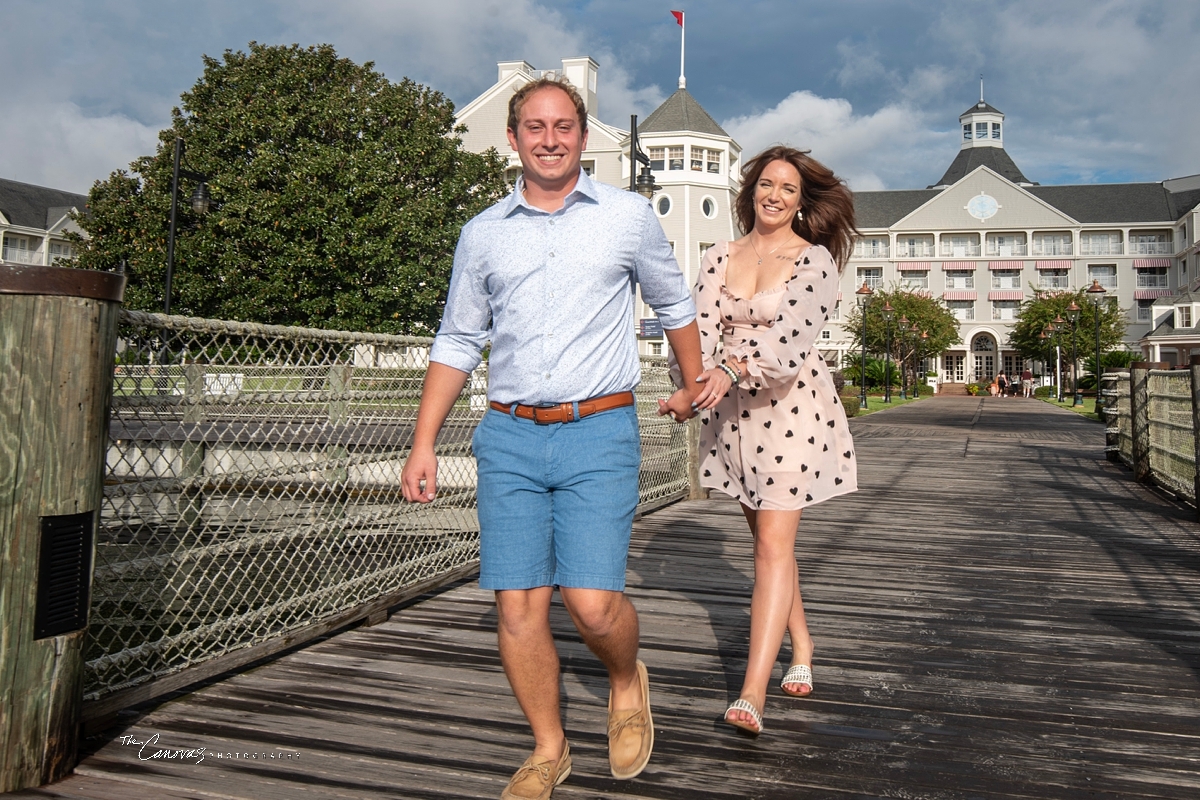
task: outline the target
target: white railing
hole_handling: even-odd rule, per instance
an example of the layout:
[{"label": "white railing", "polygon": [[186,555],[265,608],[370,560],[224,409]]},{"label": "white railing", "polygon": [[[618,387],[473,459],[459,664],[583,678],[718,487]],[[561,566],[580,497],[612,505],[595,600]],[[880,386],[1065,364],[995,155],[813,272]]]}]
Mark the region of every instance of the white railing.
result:
[{"label": "white railing", "polygon": [[2,255],[3,260],[7,262],[34,265],[38,265],[42,264],[42,252],[36,251],[4,247]]},{"label": "white railing", "polygon": [[881,245],[865,245],[857,244],[854,249],[854,257],[859,258],[889,258],[890,246],[885,244]]},{"label": "white railing", "polygon": [[957,245],[943,242],[941,248],[941,257],[946,258],[979,257],[982,249],[978,243],[965,245]]},{"label": "white railing", "polygon": [[1039,281],[1039,288],[1048,289],[1066,289],[1071,287],[1069,276],[1060,276],[1041,274]]},{"label": "white railing", "polygon": [[987,249],[987,255],[993,257],[1025,256],[1027,251],[1025,243],[1008,245],[997,245],[989,243]]},{"label": "white railing", "polygon": [[1172,255],[1174,251],[1171,242],[1162,241],[1160,242],[1129,242],[1129,255]]},{"label": "white railing", "polygon": [[1080,251],[1080,255],[1087,256],[1100,256],[1123,255],[1122,243],[1104,242],[1090,243],[1085,241],[1081,243]]},{"label": "white railing", "polygon": [[1069,256],[1073,255],[1073,244],[1070,242],[1034,242],[1032,256]]},{"label": "white railing", "polygon": [[1169,288],[1169,280],[1167,275],[1158,275],[1154,274],[1148,275],[1139,273],[1137,276],[1136,288],[1163,289]]},{"label": "white railing", "polygon": [[932,243],[910,245],[902,243],[898,243],[896,249],[896,257],[903,258],[928,258],[935,257],[935,249]]}]

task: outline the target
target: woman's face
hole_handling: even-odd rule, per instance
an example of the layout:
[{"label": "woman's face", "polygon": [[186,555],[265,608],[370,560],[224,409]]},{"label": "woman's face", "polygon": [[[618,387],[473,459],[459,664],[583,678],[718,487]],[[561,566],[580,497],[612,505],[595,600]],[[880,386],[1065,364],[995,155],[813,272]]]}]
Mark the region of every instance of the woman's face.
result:
[{"label": "woman's face", "polygon": [[754,195],[756,219],[769,226],[790,225],[793,218],[800,209],[801,195],[801,179],[798,171],[789,161],[779,159],[771,162],[764,169],[757,182]]}]

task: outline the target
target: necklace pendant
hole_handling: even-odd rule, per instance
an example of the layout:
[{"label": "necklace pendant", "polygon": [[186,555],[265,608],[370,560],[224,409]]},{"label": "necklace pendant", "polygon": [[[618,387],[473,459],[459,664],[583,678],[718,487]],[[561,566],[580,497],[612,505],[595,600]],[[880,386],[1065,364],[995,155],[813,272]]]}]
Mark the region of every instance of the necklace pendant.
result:
[{"label": "necklace pendant", "polygon": [[760,265],[762,264],[762,258],[758,259],[757,264]]}]

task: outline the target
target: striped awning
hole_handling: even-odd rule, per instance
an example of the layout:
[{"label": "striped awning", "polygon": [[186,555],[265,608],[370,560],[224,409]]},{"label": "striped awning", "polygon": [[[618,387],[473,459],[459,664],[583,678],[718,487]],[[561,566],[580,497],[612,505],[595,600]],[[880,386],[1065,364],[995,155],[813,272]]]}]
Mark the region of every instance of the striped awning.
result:
[{"label": "striped awning", "polygon": [[1168,288],[1157,288],[1155,289],[1136,289],[1134,294],[1136,300],[1154,299],[1172,294],[1172,290]]},{"label": "striped awning", "polygon": [[990,261],[988,265],[989,270],[1022,270],[1024,266],[1024,262],[1019,260],[1015,261]]},{"label": "striped awning", "polygon": [[1035,262],[1035,268],[1041,270],[1054,270],[1071,269],[1073,261],[1069,260],[1040,260]]},{"label": "striped awning", "polygon": [[993,290],[988,293],[988,301],[1003,300],[1014,300],[1019,301],[1023,299],[1023,290]]},{"label": "striped awning", "polygon": [[977,299],[977,295],[976,291],[970,290],[951,290],[943,292],[942,299],[949,300],[973,301]]},{"label": "striped awning", "polygon": [[1151,258],[1149,259],[1134,259],[1133,264],[1134,268],[1171,267],[1171,258]]},{"label": "striped awning", "polygon": [[897,270],[902,272],[907,271],[929,271],[931,267],[931,262],[925,261],[923,262],[899,262],[896,264]]},{"label": "striped awning", "polygon": [[942,263],[942,270],[946,271],[951,270],[957,271],[960,270],[972,270],[976,269],[976,262],[970,261],[947,261]]}]

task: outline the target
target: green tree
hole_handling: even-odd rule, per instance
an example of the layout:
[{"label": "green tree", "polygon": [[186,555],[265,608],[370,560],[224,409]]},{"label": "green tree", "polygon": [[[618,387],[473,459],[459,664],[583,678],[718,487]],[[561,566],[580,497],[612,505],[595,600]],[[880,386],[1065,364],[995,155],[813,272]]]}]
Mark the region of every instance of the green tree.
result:
[{"label": "green tree", "polygon": [[[1087,300],[1085,289],[1073,291],[1051,291],[1034,288],[1034,297],[1022,303],[1016,320],[1009,334],[1009,345],[1027,359],[1049,362],[1054,361],[1055,345],[1061,345],[1066,359],[1070,359],[1073,333],[1067,310],[1072,301],[1081,309],[1075,333],[1078,353],[1081,359],[1092,353],[1094,362],[1096,307]],[[1100,343],[1102,351],[1108,351],[1120,345],[1124,337],[1127,323],[1126,314],[1116,302],[1107,301],[1100,306]],[[1054,334],[1043,339],[1038,335],[1058,316],[1065,321]]]},{"label": "green tree", "polygon": [[194,182],[181,180],[172,299],[172,313],[262,322],[397,333],[430,333],[439,321],[447,290],[454,248],[463,223],[504,194],[503,162],[493,151],[480,156],[463,150],[452,103],[438,92],[407,79],[391,83],[369,63],[359,65],[337,56],[332,46],[267,46],[251,42],[248,53],[225,51],[222,61],[205,56],[203,74],[173,112],[173,126],[161,132],[158,150],[92,187],[88,213],[77,220],[89,237],[78,241],[80,267],[109,270],[128,260],[128,307],[161,311],[168,234],[173,145],[176,136],[185,139],[187,168],[207,176],[215,208],[202,218],[192,215],[186,204]]},{"label": "green tree", "polygon": [[[910,370],[923,359],[934,357],[961,341],[958,321],[940,300],[900,287],[875,290],[866,312],[866,341],[868,353],[882,358],[890,350],[894,372],[896,363],[906,363]],[[855,304],[844,322],[844,327],[854,338],[853,352],[848,352],[843,360],[847,365],[861,361],[863,317],[860,309]],[[895,311],[890,325],[890,341],[883,313],[885,304],[890,304]],[[907,334],[900,333],[899,327],[900,317],[907,317],[911,327]],[[868,361],[868,381],[872,369]],[[909,376],[920,380],[921,376]],[[922,333],[929,334],[924,339]]]}]

